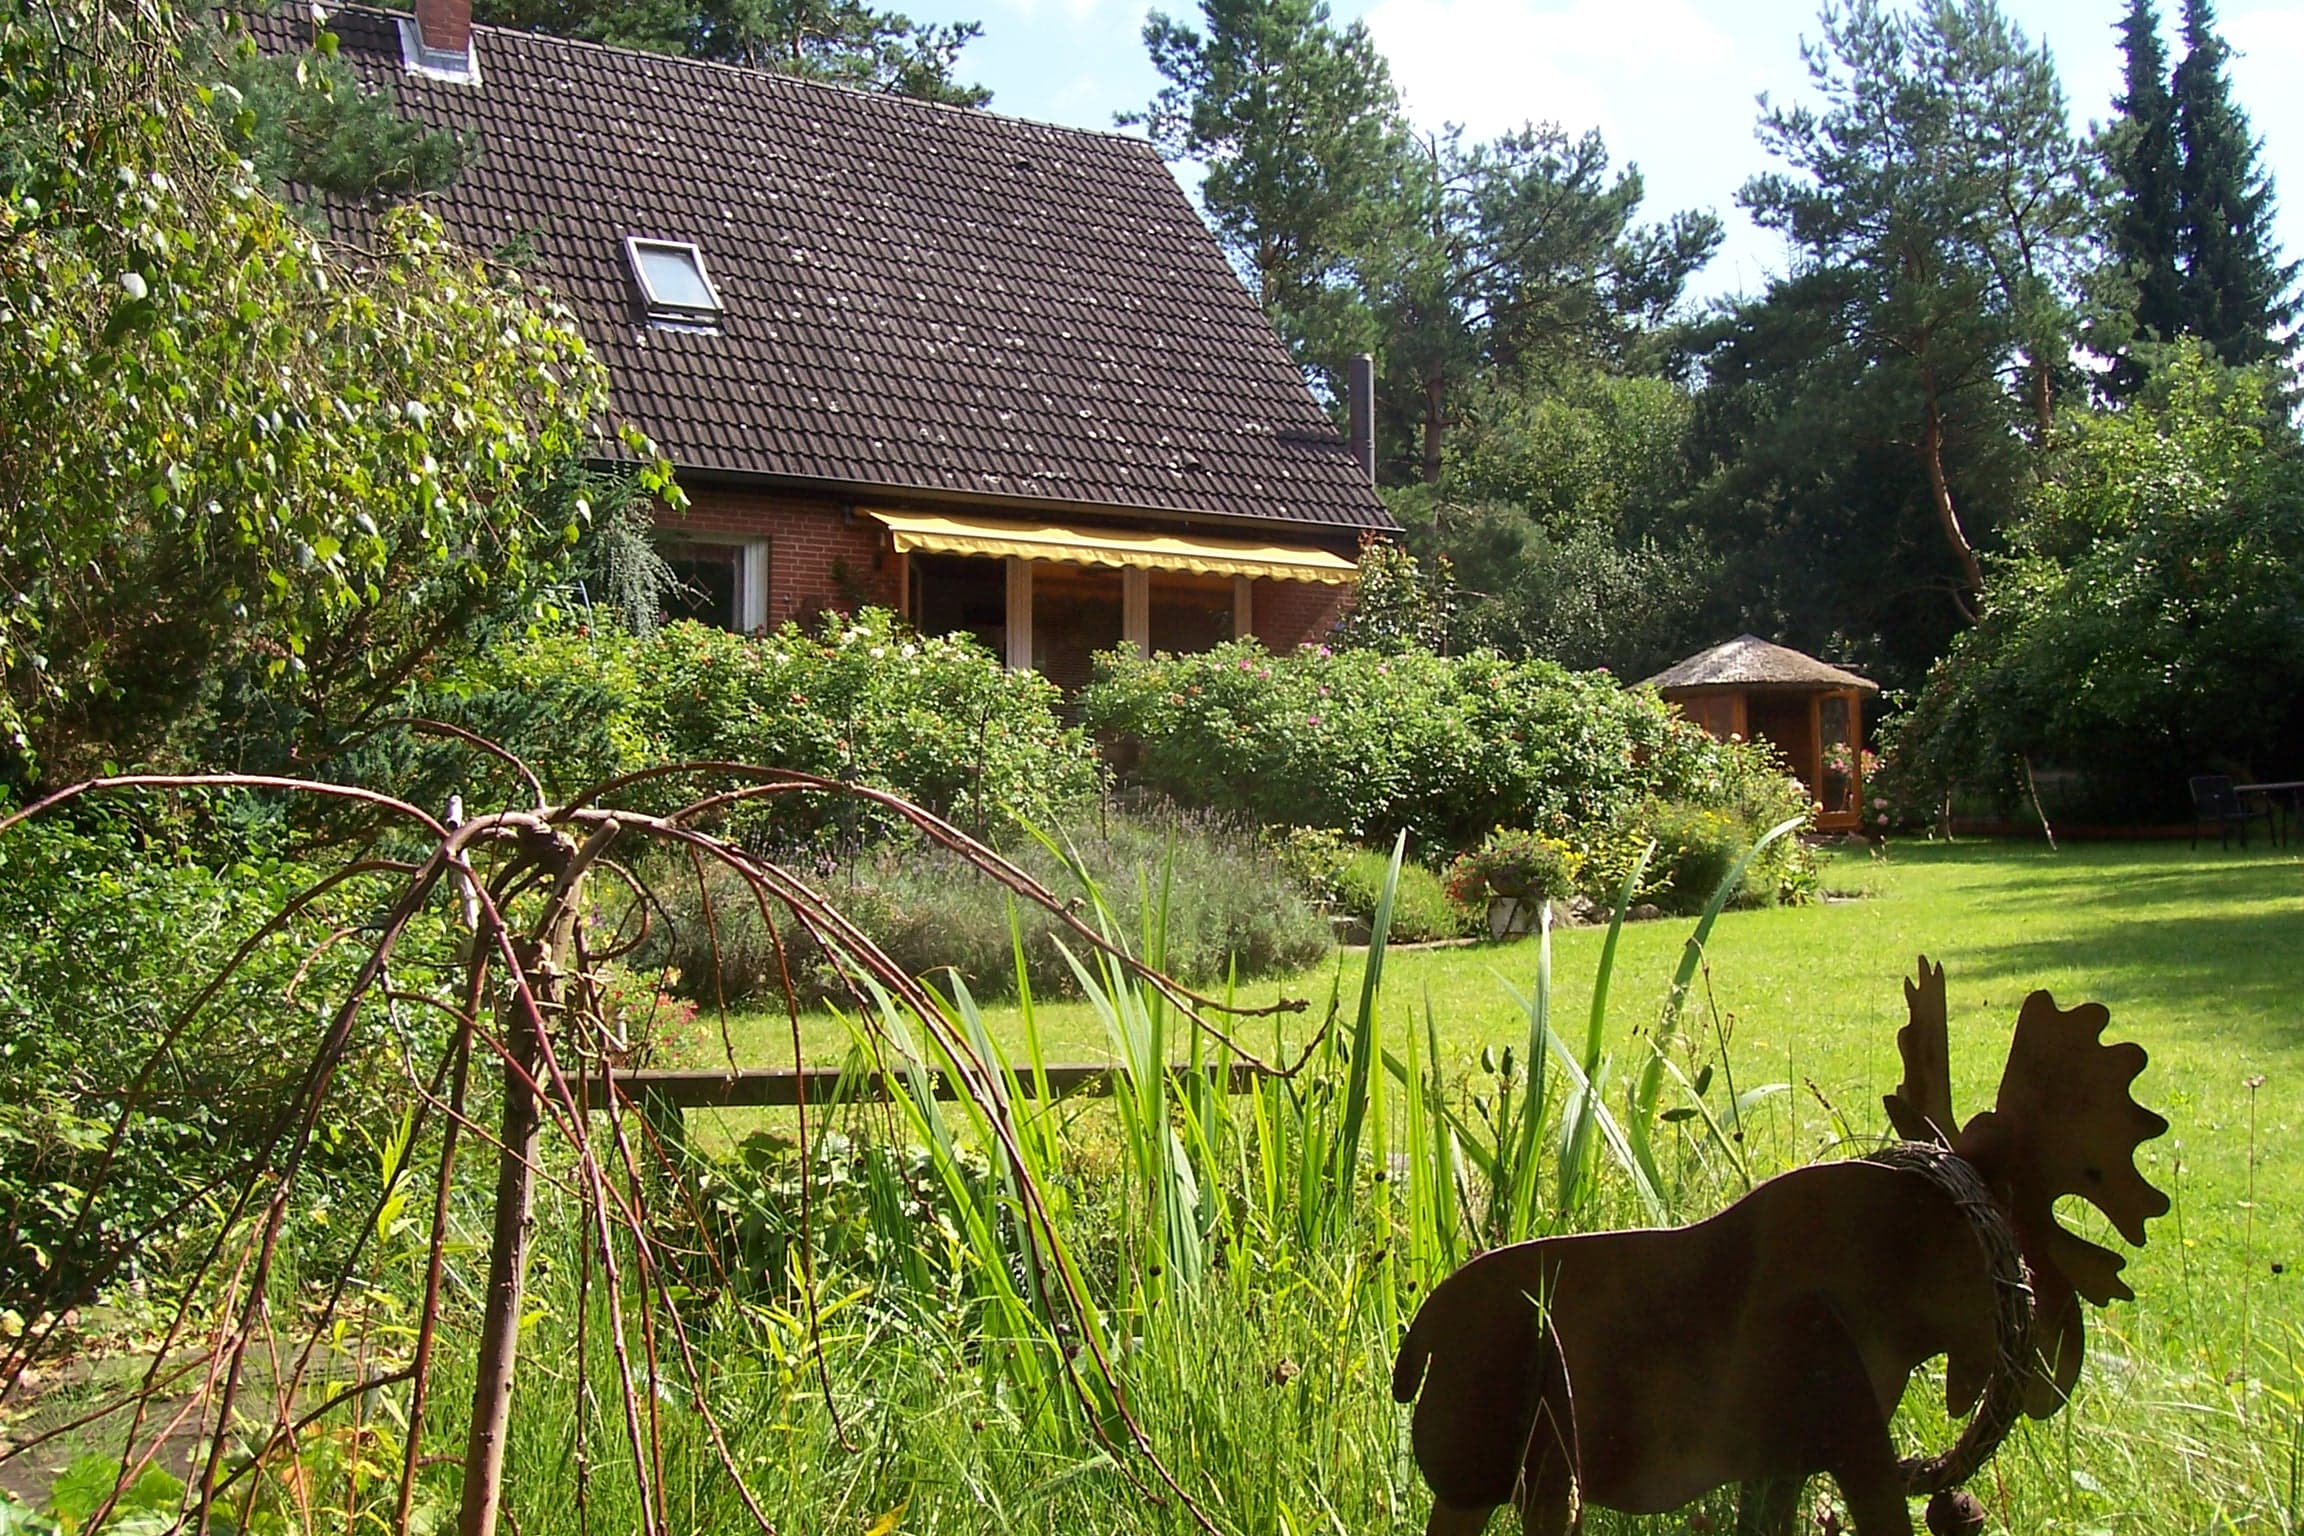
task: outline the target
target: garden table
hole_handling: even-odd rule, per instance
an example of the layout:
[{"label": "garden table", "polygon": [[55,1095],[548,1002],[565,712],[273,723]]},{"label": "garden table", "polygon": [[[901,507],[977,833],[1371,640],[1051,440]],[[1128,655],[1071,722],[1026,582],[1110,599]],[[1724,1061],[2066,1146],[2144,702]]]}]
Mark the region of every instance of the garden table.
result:
[{"label": "garden table", "polygon": [[2274,824],[2275,845],[2283,845],[2288,841],[2287,830],[2291,819],[2299,810],[2299,797],[2304,794],[2304,780],[2236,784],[2232,787],[2237,795],[2263,795],[2268,811],[2277,812],[2278,819]]}]

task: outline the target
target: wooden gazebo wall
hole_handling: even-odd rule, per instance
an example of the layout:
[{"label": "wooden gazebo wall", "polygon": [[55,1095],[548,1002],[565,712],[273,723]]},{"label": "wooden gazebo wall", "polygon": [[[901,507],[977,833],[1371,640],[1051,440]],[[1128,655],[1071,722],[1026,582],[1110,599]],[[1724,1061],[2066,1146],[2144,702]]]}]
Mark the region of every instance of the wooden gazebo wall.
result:
[{"label": "wooden gazebo wall", "polygon": [[[1815,817],[1818,830],[1850,831],[1860,823],[1863,788],[1858,774],[1863,748],[1861,691],[1851,688],[1806,684],[1735,684],[1664,688],[1661,695],[1717,739],[1759,737],[1775,746],[1814,799],[1827,807]],[[1842,708],[1851,771],[1845,784],[1827,784],[1824,766],[1826,718]]]}]

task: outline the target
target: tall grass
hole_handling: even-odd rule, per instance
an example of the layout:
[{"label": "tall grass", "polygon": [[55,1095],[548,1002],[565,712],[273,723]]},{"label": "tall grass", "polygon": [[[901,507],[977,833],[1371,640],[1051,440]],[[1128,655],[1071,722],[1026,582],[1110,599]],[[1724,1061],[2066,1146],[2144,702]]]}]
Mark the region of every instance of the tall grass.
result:
[{"label": "tall grass", "polygon": [[[800,1146],[763,1134],[745,1157],[706,1163],[664,1222],[702,1220],[709,1249],[681,1306],[705,1366],[699,1388],[665,1370],[645,1392],[675,1529],[741,1529],[744,1509],[712,1446],[705,1409],[784,1535],[1073,1529],[1103,1532],[1415,1532],[1429,1507],[1387,1389],[1393,1348],[1424,1291],[1472,1254],[1504,1241],[1706,1215],[1799,1153],[1749,1110],[1780,1083],[1739,1084],[1721,1032],[1693,1024],[1712,926],[1739,868],[1696,922],[1664,997],[1615,996],[1616,916],[1589,997],[1558,995],[1547,920],[1533,947],[1533,974],[1497,980],[1518,999],[1522,1024],[1469,1063],[1446,1058],[1434,1010],[1380,1010],[1384,912],[1356,994],[1337,976],[1310,1036],[1274,1033],[1272,1059],[1301,1065],[1230,1095],[1215,1087],[1231,1055],[1115,961],[1067,956],[1111,1037],[1119,1077],[1111,1100],[1050,1102],[1029,977],[1011,1053],[957,978],[942,989],[949,1046],[920,1040],[884,995],[853,1023],[854,1064],[894,1071],[893,1103],[845,1108]],[[2292,1324],[2254,1389],[2216,1390],[2114,1316],[2092,1333],[2090,1372],[2062,1419],[2018,1430],[1977,1490],[2005,1531],[2304,1530],[2304,1388]],[[561,1346],[533,1350],[514,1419],[508,1504],[523,1536],[629,1530],[638,1525],[608,1342],[621,1332],[643,1359],[647,1317],[580,1288],[583,1240],[547,1199],[548,1245],[529,1329]],[[1145,876],[1140,931],[1124,936],[1104,901],[1089,906],[1107,938],[1161,959],[1167,875]],[[1020,1166],[993,1155],[993,1116],[1014,1070],[1041,1091],[1011,1108]],[[459,1425],[433,1427],[443,1464],[427,1476],[433,1508],[451,1507]],[[1914,1446],[1951,1435],[1920,1382],[1900,1430]],[[978,1096],[937,1100],[933,1072],[978,1074]],[[815,1264],[800,1264],[797,1191],[805,1182]],[[1687,1528],[1594,1513],[1599,1533]],[[1044,1193],[1048,1219],[1032,1219],[1019,1174]],[[1725,1494],[1704,1507],[1717,1530],[1733,1519]]]}]

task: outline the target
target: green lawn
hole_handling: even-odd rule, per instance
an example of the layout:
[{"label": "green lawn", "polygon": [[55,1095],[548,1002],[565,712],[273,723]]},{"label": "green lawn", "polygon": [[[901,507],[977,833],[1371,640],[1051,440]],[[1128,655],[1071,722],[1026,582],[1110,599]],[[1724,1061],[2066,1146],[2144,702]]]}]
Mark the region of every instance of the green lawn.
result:
[{"label": "green lawn", "polygon": [[[2135,1092],[2173,1123],[2169,1136],[2144,1148],[2139,1166],[2179,1202],[2129,1272],[2145,1302],[2107,1319],[2114,1326],[2177,1334],[2199,1362],[2236,1364],[2243,1332],[2259,1351],[2280,1346],[2304,1314],[2304,1150],[2295,1134],[2304,1118],[2304,858],[2288,851],[2191,850],[2182,843],[2064,847],[1967,841],[1953,844],[1896,843],[1884,856],[1842,853],[1826,869],[1834,899],[1804,908],[1725,914],[1712,935],[1708,992],[1728,1030],[1738,1084],[1785,1081],[1796,1090],[1769,1100],[1753,1142],[1774,1166],[1830,1154],[1847,1133],[1876,1134],[1884,1124],[1879,1098],[1899,1076],[1893,1035],[1905,1017],[1900,982],[1921,952],[1947,965],[1957,1109],[1965,1115],[1988,1106],[2018,1005],[2031,989],[2048,988],[2064,1006],[2094,998],[2113,1011],[2107,1038],[2140,1040],[2153,1057]],[[1522,942],[1393,952],[1384,975],[1384,1028],[1395,1036],[1430,1008],[1455,1069],[1469,1071],[1483,1046],[1525,1039],[1525,1024],[1506,986],[1531,987],[1537,946]],[[1626,927],[1611,1001],[1611,1045],[1622,1055],[1632,1029],[1653,1020],[1692,924],[1669,919]],[[1555,1008],[1580,1028],[1605,930],[1580,928],[1555,935]],[[1042,1004],[1038,1018],[1050,1060],[1102,1060],[1109,1054],[1101,1022],[1084,1003]],[[1348,1014],[1364,957],[1348,951],[1329,970],[1243,990],[1243,1000],[1310,997],[1316,1019],[1332,986],[1343,986]],[[789,1022],[773,1016],[730,1019],[728,1040],[745,1066],[790,1062]],[[846,1036],[830,1019],[805,1019],[804,1038],[814,1059],[835,1060]],[[1014,1039],[1021,1027],[1013,1004],[989,1009],[994,1031]],[[683,1053],[698,1065],[723,1059],[715,1037]],[[747,1122],[697,1125],[707,1143]],[[2255,1115],[2254,1211],[2250,1213],[2250,1107]],[[1268,1045],[1273,1026],[1257,1021],[1243,1035]]]}]

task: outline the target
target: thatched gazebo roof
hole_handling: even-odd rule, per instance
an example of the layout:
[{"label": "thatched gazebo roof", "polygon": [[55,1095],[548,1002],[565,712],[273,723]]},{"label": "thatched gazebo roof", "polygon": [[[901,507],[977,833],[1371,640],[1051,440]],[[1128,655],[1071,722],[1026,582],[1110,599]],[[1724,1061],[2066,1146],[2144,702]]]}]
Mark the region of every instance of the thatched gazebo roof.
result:
[{"label": "thatched gazebo roof", "polygon": [[1877,692],[1879,687],[1868,679],[1747,633],[1695,655],[1645,680],[1647,684],[1665,690],[1700,688],[1830,688]]}]

